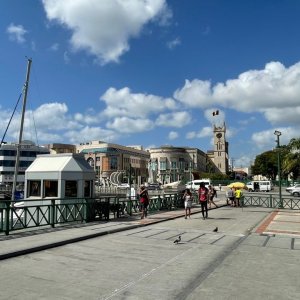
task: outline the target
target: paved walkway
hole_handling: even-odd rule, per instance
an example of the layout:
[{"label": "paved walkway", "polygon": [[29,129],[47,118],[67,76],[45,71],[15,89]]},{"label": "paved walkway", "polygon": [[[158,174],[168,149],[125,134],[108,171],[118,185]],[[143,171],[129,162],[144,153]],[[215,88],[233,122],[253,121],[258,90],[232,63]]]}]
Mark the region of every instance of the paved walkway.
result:
[{"label": "paved walkway", "polygon": [[[68,225],[60,227],[34,230],[28,230],[21,232],[14,232],[8,236],[0,235],[0,260],[14,257],[56,247],[105,235],[154,224],[178,218],[184,217],[184,209],[161,212],[150,214],[148,218],[140,220],[140,215],[122,217],[118,219],[113,219],[109,221],[102,221],[73,225]],[[256,230],[256,233],[270,235],[289,235],[295,237],[300,237],[300,211],[276,210],[269,215],[267,219],[262,222]],[[192,214],[201,214],[201,208],[198,206],[192,208]],[[226,200],[217,200],[218,207],[222,207],[226,206]],[[243,208],[234,208],[236,209],[243,210]],[[212,209],[217,209],[213,207]]]},{"label": "paved walkway", "polygon": [[[202,221],[200,207],[193,208],[193,214],[189,220],[184,220],[184,210],[170,211],[152,214],[146,219],[141,220],[138,215],[105,222],[97,222],[51,229],[46,229],[16,233],[8,237],[2,236],[0,242],[1,271],[0,276],[1,299],[73,299],[140,299],[144,300],[161,299],[167,300],[180,299],[252,299],[300,299],[300,277],[298,269],[300,248],[300,234],[299,211],[281,210],[254,207],[240,208],[232,208],[219,200],[221,208],[210,210],[208,219]],[[180,235],[182,239],[177,245],[172,242]],[[218,226],[218,233],[212,230]]]},{"label": "paved walkway", "polygon": [[[109,221],[100,221],[88,223],[82,223],[75,225],[69,225],[53,228],[33,230],[27,230],[20,232],[13,232],[8,236],[0,235],[0,260],[14,257],[26,254],[44,250],[101,236],[145,226],[154,224],[178,218],[184,217],[185,213],[184,209],[180,209],[178,210],[150,213],[147,219],[140,219],[140,214],[132,216],[125,216],[118,219],[112,219]],[[192,214],[197,214],[201,213],[201,209],[198,205],[192,208]],[[226,205],[224,200],[219,200],[218,205],[222,206]]]}]

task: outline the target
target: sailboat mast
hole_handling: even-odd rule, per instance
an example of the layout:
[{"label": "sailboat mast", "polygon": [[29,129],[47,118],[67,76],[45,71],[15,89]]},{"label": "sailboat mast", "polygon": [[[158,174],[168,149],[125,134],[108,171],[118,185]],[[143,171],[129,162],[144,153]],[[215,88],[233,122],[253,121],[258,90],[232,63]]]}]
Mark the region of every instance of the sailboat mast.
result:
[{"label": "sailboat mast", "polygon": [[16,187],[17,181],[18,173],[20,157],[20,151],[22,142],[23,130],[25,114],[27,97],[28,88],[29,84],[30,72],[31,67],[32,59],[28,59],[27,69],[25,85],[24,86],[24,93],[22,109],[21,123],[20,125],[19,140],[17,146],[17,151],[15,165],[14,173],[14,177],[12,191],[12,196],[11,198],[14,202],[15,198]]}]

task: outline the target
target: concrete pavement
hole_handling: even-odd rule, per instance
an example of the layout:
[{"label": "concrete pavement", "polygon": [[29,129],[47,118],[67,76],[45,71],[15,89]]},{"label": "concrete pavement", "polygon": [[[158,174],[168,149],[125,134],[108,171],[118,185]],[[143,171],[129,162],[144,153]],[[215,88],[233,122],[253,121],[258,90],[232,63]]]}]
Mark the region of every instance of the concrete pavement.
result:
[{"label": "concrete pavement", "polygon": [[[184,209],[167,211],[150,214],[148,218],[141,220],[139,215],[122,217],[118,219],[113,219],[109,221],[100,221],[89,223],[85,223],[74,225],[68,225],[55,228],[51,228],[34,230],[28,230],[20,232],[15,232],[8,236],[0,235],[0,260],[60,246],[81,241],[92,238],[145,226],[155,224],[166,221],[184,217]],[[300,238],[300,212],[289,210],[273,210],[269,209],[270,213],[267,219],[262,222],[256,230],[256,233],[270,235],[285,235]],[[226,207],[226,201],[222,198],[215,201],[219,207]],[[197,214],[202,214],[199,205],[192,208],[192,215]],[[246,208],[233,208],[239,210],[248,209]],[[212,209],[216,209],[214,206]]]},{"label": "concrete pavement", "polygon": [[[147,219],[140,220],[140,213],[133,216],[125,216],[118,219],[112,219],[109,221],[100,221],[88,223],[83,223],[75,225],[67,225],[59,227],[34,230],[27,230],[20,232],[14,232],[8,236],[0,235],[0,260],[1,260],[39,251],[81,241],[92,238],[123,231],[154,224],[174,219],[183,217],[185,213],[183,209],[176,210],[150,213]],[[192,208],[192,214],[198,214],[202,212],[199,205]],[[225,200],[215,200],[221,206],[225,205]]]},{"label": "concrete pavement", "polygon": [[[300,299],[300,274],[298,270],[300,259],[299,211],[278,210],[251,207],[243,208],[233,208],[223,205],[220,209],[209,210],[209,219],[202,220],[199,207],[193,208],[191,219],[184,220],[184,210],[173,211],[150,215],[148,219],[142,220],[135,217],[57,229],[16,235],[11,237],[2,237],[0,251],[2,257],[0,277],[1,299],[143,299],[266,299]],[[180,233],[182,240],[177,246],[172,242]],[[212,232],[217,225],[219,232]]]}]

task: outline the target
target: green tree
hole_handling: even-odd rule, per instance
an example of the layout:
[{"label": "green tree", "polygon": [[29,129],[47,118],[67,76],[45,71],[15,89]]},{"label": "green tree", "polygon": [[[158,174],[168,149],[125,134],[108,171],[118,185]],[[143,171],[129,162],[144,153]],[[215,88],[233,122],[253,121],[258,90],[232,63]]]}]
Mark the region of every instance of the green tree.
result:
[{"label": "green tree", "polygon": [[286,151],[282,164],[282,173],[286,178],[289,174],[294,180],[297,179],[300,175],[300,138],[294,139],[296,138],[292,138],[286,147]]},{"label": "green tree", "polygon": [[269,179],[275,180],[278,170],[277,154],[276,151],[266,151],[261,154],[257,156],[256,156],[254,164],[251,168],[252,170],[252,174],[255,175],[261,175],[265,176]]}]

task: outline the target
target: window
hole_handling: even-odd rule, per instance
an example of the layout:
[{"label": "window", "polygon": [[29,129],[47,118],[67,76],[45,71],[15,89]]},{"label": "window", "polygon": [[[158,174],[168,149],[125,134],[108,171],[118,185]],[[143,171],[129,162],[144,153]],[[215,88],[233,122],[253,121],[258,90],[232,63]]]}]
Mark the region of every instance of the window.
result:
[{"label": "window", "polygon": [[110,159],[110,169],[113,170],[117,170],[118,168],[118,157],[116,156],[111,156]]},{"label": "window", "polygon": [[91,157],[90,156],[87,160],[88,163],[93,169],[94,165],[94,159]]},{"label": "window", "polygon": [[44,180],[44,197],[58,197],[58,181],[54,180]]},{"label": "window", "polygon": [[41,197],[41,181],[34,180],[30,180],[27,182],[28,186],[28,197],[34,196],[32,197]]},{"label": "window", "polygon": [[66,181],[65,184],[65,197],[77,197],[77,181]]},{"label": "window", "polygon": [[160,170],[166,170],[166,161],[164,160],[165,161],[160,161]]},{"label": "window", "polygon": [[84,197],[91,197],[91,181],[85,181],[84,190]]},{"label": "window", "polygon": [[179,169],[184,170],[185,168],[185,162],[184,158],[179,158]]},{"label": "window", "polygon": [[177,162],[175,161],[171,161],[171,169],[176,169],[177,167]]}]

